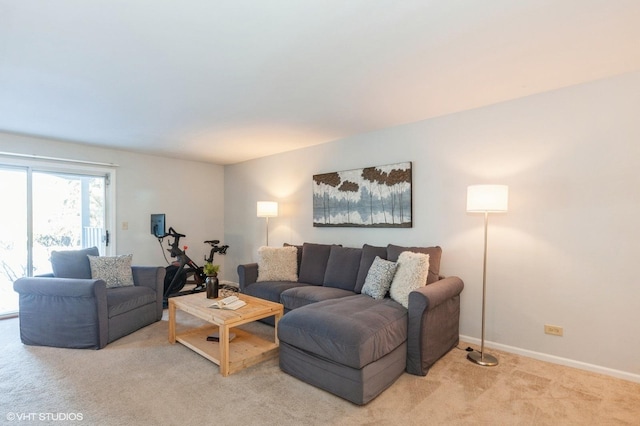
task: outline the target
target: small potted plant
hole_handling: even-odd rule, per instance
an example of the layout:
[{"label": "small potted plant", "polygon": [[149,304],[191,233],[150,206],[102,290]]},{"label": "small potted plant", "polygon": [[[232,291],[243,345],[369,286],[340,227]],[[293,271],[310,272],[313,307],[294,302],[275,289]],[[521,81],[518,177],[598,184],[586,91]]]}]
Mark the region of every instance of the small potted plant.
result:
[{"label": "small potted plant", "polygon": [[203,267],[203,271],[207,276],[216,277],[220,267],[220,265],[215,265],[210,262],[205,262],[205,263]]}]

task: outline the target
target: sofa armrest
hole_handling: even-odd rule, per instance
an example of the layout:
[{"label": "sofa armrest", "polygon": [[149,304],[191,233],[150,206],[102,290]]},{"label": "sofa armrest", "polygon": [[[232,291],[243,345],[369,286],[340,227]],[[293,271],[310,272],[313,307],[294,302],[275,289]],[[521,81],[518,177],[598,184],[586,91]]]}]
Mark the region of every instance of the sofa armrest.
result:
[{"label": "sofa armrest", "polygon": [[459,336],[460,295],[465,285],[460,278],[453,276],[445,278],[421,288],[410,293],[409,298],[408,323],[407,372],[416,375],[424,376],[435,362],[459,343]]},{"label": "sofa armrest", "polygon": [[48,297],[89,297],[89,298],[102,296],[106,297],[106,284],[103,280],[95,279],[48,278],[46,277],[30,277],[28,278],[21,278],[15,281],[13,285],[15,291],[21,294],[30,294]]},{"label": "sofa armrest", "polygon": [[166,268],[155,266],[132,266],[132,272],[135,285],[148,287],[156,292],[157,314],[157,320],[162,319],[163,309],[164,281],[166,273]]},{"label": "sofa armrest", "polygon": [[79,348],[103,348],[108,342],[108,319],[106,289],[104,280],[32,277],[19,279],[14,282],[14,290],[19,293],[19,313],[21,340],[26,344]]},{"label": "sofa armrest", "polygon": [[33,277],[40,277],[51,278],[55,277],[53,273],[51,272],[52,273],[48,273],[36,275]]},{"label": "sofa armrest", "polygon": [[239,265],[237,269],[238,274],[239,278],[239,288],[241,293],[244,293],[246,288],[250,285],[257,282],[258,274],[258,264],[256,263],[247,264]]}]

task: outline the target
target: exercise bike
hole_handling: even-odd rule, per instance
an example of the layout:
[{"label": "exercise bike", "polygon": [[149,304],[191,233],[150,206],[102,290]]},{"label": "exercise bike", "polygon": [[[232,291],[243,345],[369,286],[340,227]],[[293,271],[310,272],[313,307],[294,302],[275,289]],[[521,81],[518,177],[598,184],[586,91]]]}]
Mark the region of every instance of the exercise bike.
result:
[{"label": "exercise bike", "polygon": [[[173,241],[169,243],[169,252],[172,258],[176,258],[176,261],[166,267],[166,273],[164,286],[163,303],[164,308],[168,305],[167,301],[169,297],[195,293],[204,291],[206,288],[206,280],[207,276],[202,267],[197,265],[186,253],[187,248],[185,245],[184,250],[179,247],[179,239],[186,236],[177,232],[170,226],[168,233],[158,238],[161,242],[164,237],[172,237]],[[204,242],[211,245],[209,256],[204,258],[205,262],[212,262],[215,253],[225,255],[229,245],[219,246],[219,240],[209,240]],[[192,290],[181,291],[187,283],[196,284]],[[192,277],[192,282],[187,282],[190,276]]]}]

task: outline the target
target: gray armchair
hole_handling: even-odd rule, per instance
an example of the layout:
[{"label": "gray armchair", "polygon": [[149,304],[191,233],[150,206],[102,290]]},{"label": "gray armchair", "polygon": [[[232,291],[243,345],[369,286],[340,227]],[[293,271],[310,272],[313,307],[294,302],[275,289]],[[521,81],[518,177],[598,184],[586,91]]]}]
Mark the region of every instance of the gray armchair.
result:
[{"label": "gray armchair", "polygon": [[21,278],[14,282],[14,290],[19,293],[19,314],[21,339],[24,344],[73,348],[88,348],[101,349],[109,343],[161,319],[163,311],[162,303],[165,269],[161,267],[139,266],[132,266],[133,286],[107,288],[104,279],[91,279],[89,261],[86,254],[97,255],[97,249],[93,248],[78,251],[58,252],[56,260],[52,255],[52,261],[54,273],[48,276]]}]

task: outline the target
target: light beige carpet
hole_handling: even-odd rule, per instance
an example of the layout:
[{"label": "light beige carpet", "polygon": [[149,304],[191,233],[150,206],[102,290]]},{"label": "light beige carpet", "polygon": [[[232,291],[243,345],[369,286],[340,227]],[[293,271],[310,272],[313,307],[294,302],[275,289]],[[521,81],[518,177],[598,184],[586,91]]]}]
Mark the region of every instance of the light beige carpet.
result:
[{"label": "light beige carpet", "polygon": [[[267,361],[224,378],[219,375],[218,367],[180,344],[170,345],[167,340],[168,328],[165,311],[165,319],[121,339],[98,351],[26,346],[19,341],[18,319],[0,320],[0,424],[183,425],[389,425],[566,425],[640,424],[640,384],[630,382],[496,351],[501,365],[491,368],[480,367],[466,360],[466,352],[455,349],[438,362],[425,378],[405,374],[380,396],[364,407],[357,406],[282,373],[276,360]],[[271,327],[258,323],[245,327],[257,333],[271,334]],[[183,325],[196,324],[188,315],[178,312],[179,323]],[[80,414],[83,421],[59,421]]]}]

